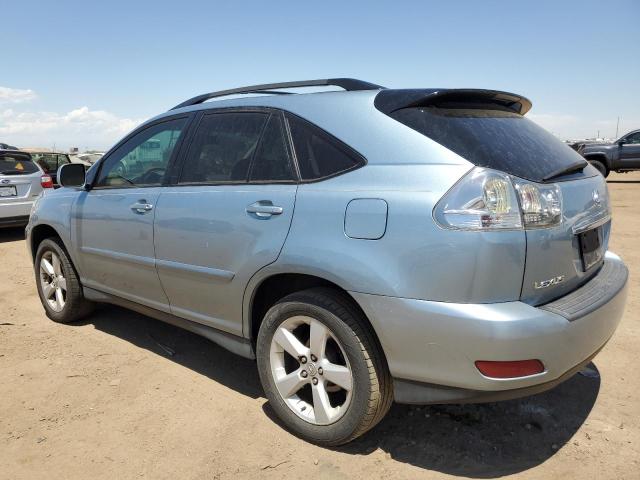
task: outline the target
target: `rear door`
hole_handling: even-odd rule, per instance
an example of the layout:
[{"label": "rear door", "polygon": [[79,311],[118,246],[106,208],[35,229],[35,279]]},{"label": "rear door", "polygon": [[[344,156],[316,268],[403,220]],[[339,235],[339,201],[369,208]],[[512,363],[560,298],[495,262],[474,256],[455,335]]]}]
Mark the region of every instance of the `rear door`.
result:
[{"label": "rear door", "polygon": [[176,152],[187,123],[187,117],[178,117],[158,122],[137,132],[101,161],[93,189],[81,192],[74,207],[72,232],[78,249],[83,285],[164,311],[169,311],[168,301],[160,284],[155,267],[153,236],[153,225],[157,202],[166,173]]},{"label": "rear door", "polygon": [[276,260],[287,236],[291,222],[297,187],[297,179],[285,137],[281,112],[257,111],[208,112],[200,116],[175,184],[164,189],[158,201],[154,231],[157,270],[163,287],[169,298],[173,314],[238,335],[242,335],[242,302],[245,286],[255,271]]},{"label": "rear door", "polygon": [[620,165],[622,169],[636,169],[640,168],[640,131],[629,135],[624,139],[625,143],[620,146]]}]

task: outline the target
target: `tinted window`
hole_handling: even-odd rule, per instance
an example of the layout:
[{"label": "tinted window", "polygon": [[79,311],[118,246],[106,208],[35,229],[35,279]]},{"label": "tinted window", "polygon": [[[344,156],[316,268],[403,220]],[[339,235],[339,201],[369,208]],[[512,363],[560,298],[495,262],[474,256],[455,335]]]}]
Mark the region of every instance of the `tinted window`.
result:
[{"label": "tinted window", "polygon": [[307,181],[331,176],[346,171],[362,164],[363,160],[357,157],[323,131],[298,117],[289,116],[288,119],[302,179]]},{"label": "tinted window", "polygon": [[56,171],[58,166],[57,155],[48,153],[33,153],[33,159],[42,167],[44,171],[48,173]]},{"label": "tinted window", "polygon": [[37,167],[33,162],[30,155],[26,154],[12,153],[10,154],[0,154],[0,174],[10,175],[29,174],[34,173],[39,171]]},{"label": "tinted window", "polygon": [[640,132],[637,132],[626,137],[625,142],[631,144],[640,144]]},{"label": "tinted window", "polygon": [[279,115],[271,115],[265,128],[257,150],[255,154],[253,164],[251,170],[250,180],[255,181],[289,181],[294,179],[293,173],[290,162],[285,142],[284,131],[281,119]]},{"label": "tinted window", "polygon": [[268,114],[248,112],[245,113],[218,113],[205,115],[200,122],[194,135],[184,166],[180,180],[181,183],[210,183],[233,182],[247,182],[249,168]]},{"label": "tinted window", "polygon": [[476,165],[500,170],[532,181],[541,181],[545,177],[584,160],[580,155],[535,123],[518,114],[506,111],[456,108],[415,107],[402,109],[391,113],[391,117],[427,136]]},{"label": "tinted window", "polygon": [[68,156],[66,155],[58,155],[58,167],[66,164],[70,163],[70,160]]},{"label": "tinted window", "polygon": [[162,181],[172,153],[186,123],[186,119],[178,119],[154,125],[138,133],[106,158],[100,170],[97,186],[114,186],[123,187],[160,185]]}]

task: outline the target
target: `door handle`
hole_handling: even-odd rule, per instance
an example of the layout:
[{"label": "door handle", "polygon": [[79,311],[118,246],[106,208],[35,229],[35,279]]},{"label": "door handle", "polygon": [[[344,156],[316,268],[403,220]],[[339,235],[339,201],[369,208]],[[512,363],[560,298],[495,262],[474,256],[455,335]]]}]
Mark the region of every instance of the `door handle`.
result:
[{"label": "door handle", "polygon": [[153,204],[147,203],[146,200],[140,200],[140,201],[133,204],[129,207],[135,212],[141,214],[147,213],[153,209]]},{"label": "door handle", "polygon": [[258,217],[263,218],[268,218],[274,215],[279,215],[283,213],[283,208],[279,206],[275,206],[272,202],[267,200],[258,201],[246,207],[246,212],[249,213],[254,214]]}]

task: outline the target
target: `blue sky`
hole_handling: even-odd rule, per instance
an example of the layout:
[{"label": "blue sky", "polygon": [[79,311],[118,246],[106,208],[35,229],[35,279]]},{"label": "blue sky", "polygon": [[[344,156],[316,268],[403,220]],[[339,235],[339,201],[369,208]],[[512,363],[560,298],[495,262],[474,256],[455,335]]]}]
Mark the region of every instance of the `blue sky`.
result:
[{"label": "blue sky", "polygon": [[308,2],[118,1],[21,1],[3,5],[3,33],[0,45],[0,142],[29,146],[106,148],[140,122],[197,93],[257,83],[342,76],[361,78],[390,87],[465,87],[501,89],[523,94],[533,100],[532,118],[562,138],[615,135],[616,117],[621,116],[621,131],[640,127],[640,1],[534,1]]}]

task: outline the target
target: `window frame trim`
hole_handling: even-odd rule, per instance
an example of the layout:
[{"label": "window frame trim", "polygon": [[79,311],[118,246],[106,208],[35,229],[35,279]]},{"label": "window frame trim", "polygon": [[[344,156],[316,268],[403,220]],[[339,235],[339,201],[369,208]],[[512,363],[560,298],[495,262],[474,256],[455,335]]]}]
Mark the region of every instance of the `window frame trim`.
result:
[{"label": "window frame trim", "polygon": [[[194,116],[193,112],[190,112],[181,114],[162,117],[150,122],[147,122],[141,125],[124,137],[110,149],[94,164],[95,168],[94,172],[87,183],[87,190],[104,190],[125,189],[127,190],[145,188],[156,188],[168,185],[168,178],[176,162],[180,157],[183,146],[186,139],[190,132]],[[101,186],[95,184],[101,173],[104,167],[105,162],[122,146],[130,140],[147,129],[152,128],[163,123],[166,123],[182,119],[187,119],[182,132],[167,163],[166,171],[160,184],[148,185],[121,185],[113,186],[109,185]]]},{"label": "window frame trim", "polygon": [[[193,122],[193,127],[189,133],[188,140],[185,136],[185,142],[188,143],[176,167],[176,177],[171,179],[170,186],[175,187],[227,186],[228,185],[236,186],[249,185],[296,185],[300,183],[300,178],[296,161],[293,155],[293,147],[288,140],[286,134],[283,139],[294,178],[290,180],[251,180],[250,175],[253,168],[254,160],[253,156],[258,149],[263,139],[264,132],[269,120],[272,115],[279,115],[286,132],[287,126],[283,111],[277,108],[254,106],[230,106],[228,107],[220,107],[198,110]],[[224,114],[227,113],[262,113],[268,115],[261,130],[257,145],[250,162],[247,177],[244,181],[220,181],[214,182],[210,181],[198,182],[180,182],[180,178],[187,163],[188,155],[191,148],[193,139],[202,120],[206,115],[217,114]]]},{"label": "window frame trim", "polygon": [[[294,158],[299,180],[299,184],[308,184],[321,182],[353,171],[362,168],[368,164],[366,157],[345,142],[342,141],[321,127],[305,118],[286,110],[285,115],[286,127],[291,148]],[[336,172],[329,175],[312,179],[303,179],[302,176],[289,123],[290,116],[310,125],[314,129],[318,131],[323,139],[334,145],[337,149],[341,151],[351,158],[358,161],[355,165],[347,169]]]}]

